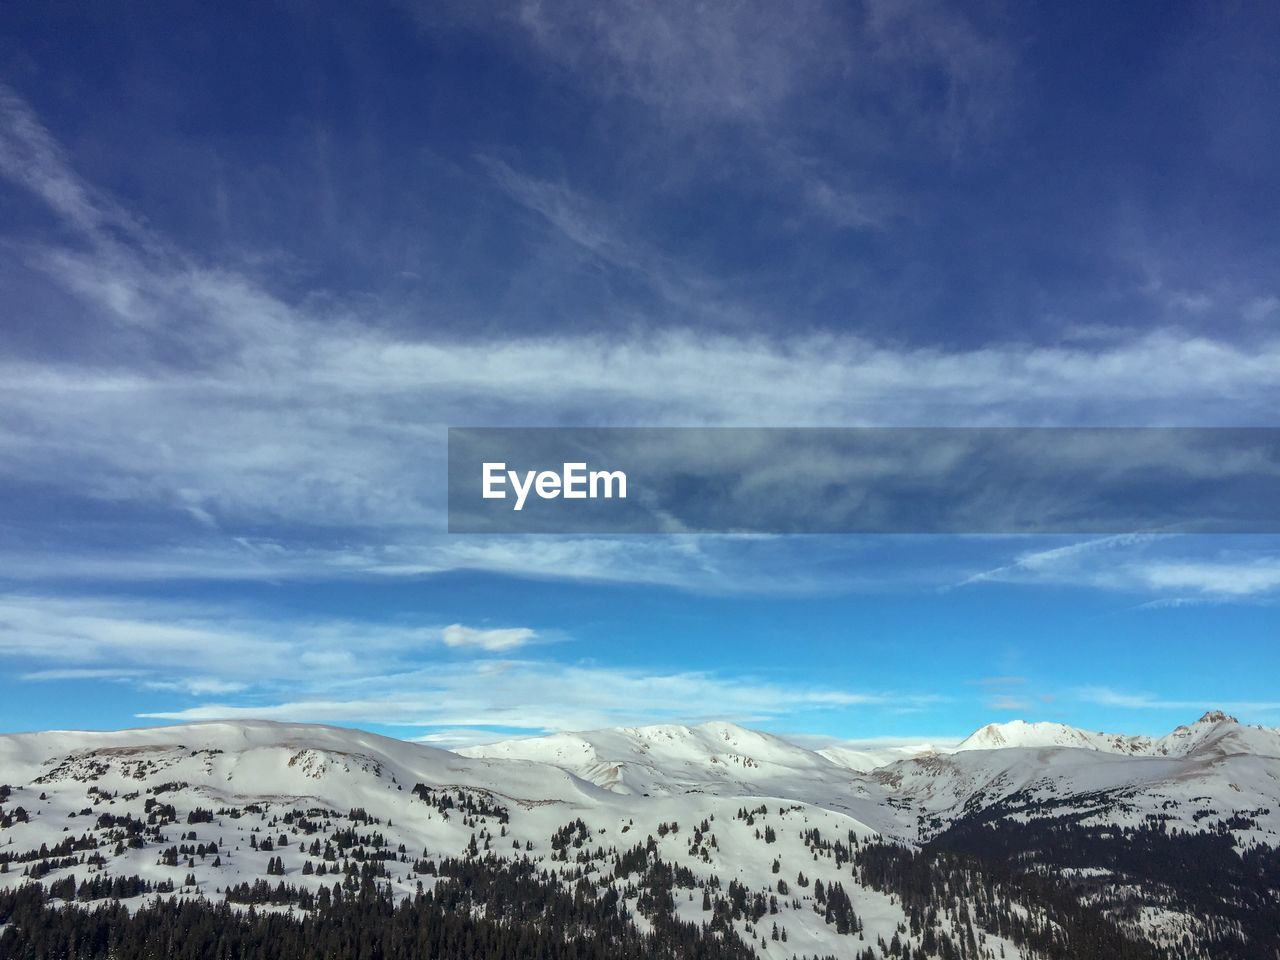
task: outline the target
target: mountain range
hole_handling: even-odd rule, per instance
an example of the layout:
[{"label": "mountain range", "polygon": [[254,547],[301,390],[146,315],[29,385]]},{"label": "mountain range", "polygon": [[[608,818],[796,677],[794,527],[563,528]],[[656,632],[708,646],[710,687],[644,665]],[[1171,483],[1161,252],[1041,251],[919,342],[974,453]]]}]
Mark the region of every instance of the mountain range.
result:
[{"label": "mountain range", "polygon": [[[608,729],[519,739],[449,751],[348,729],[267,722],[223,722],[110,732],[49,732],[0,736],[0,941],[21,954],[30,928],[5,915],[3,895],[39,884],[49,912],[118,901],[138,915],[166,898],[306,913],[334,884],[375,889],[390,901],[421,900],[466,869],[533,869],[544,883],[598,899],[607,894],[639,936],[656,937],[668,924],[765,957],[949,956],[1000,957],[1092,957],[1082,942],[1102,930],[1133,957],[1267,957],[1280,947],[1280,732],[1212,712],[1159,738],[1093,733],[1057,723],[988,724],[956,745],[870,748],[835,745],[816,750],[726,722]],[[936,891],[973,888],[972,903]]]}]

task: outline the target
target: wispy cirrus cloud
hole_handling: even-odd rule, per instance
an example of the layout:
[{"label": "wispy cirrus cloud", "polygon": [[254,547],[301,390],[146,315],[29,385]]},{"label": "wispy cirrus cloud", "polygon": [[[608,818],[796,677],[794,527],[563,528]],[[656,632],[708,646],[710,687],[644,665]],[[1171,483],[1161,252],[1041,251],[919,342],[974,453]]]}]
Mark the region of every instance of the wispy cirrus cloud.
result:
[{"label": "wispy cirrus cloud", "polygon": [[162,671],[138,668],[107,668],[59,668],[30,671],[19,674],[17,678],[24,682],[53,682],[89,680],[125,684],[148,690],[182,692],[198,696],[239,693],[249,688],[246,682],[196,676],[166,678]]},{"label": "wispy cirrus cloud", "polygon": [[34,681],[105,679],[199,695],[237,691],[279,683],[291,683],[304,676],[317,683],[337,682],[347,677],[388,670],[446,649],[487,652],[509,651],[532,642],[539,632],[527,627],[495,628],[334,619],[282,619],[210,605],[79,596],[0,594],[0,656],[42,666],[24,672],[23,678]]},{"label": "wispy cirrus cloud", "polygon": [[1078,540],[1062,546],[1023,552],[1007,564],[968,576],[959,586],[986,583],[1077,586],[1141,594],[1167,594],[1145,606],[1156,607],[1207,601],[1263,599],[1280,590],[1280,566],[1273,537],[1256,536],[1225,546],[1219,541],[1159,534],[1130,534]]},{"label": "wispy cirrus cloud", "polygon": [[481,156],[476,159],[489,176],[513,201],[542,218],[555,236],[567,242],[589,259],[640,281],[654,293],[660,302],[678,311],[683,322],[709,321],[719,325],[738,325],[752,316],[749,308],[728,298],[725,291],[700,271],[671,257],[644,240],[626,232],[625,219],[615,211],[611,214],[565,184],[540,179],[515,169],[497,158]]},{"label": "wispy cirrus cloud", "polygon": [[84,234],[99,235],[107,228],[126,226],[136,228],[127,212],[87,185],[73,172],[69,156],[23,99],[7,86],[0,84],[0,174],[20,184],[41,198],[61,217]]},{"label": "wispy cirrus cloud", "polygon": [[[344,690],[347,696],[207,703],[178,710],[144,712],[140,717],[187,722],[212,719],[258,718],[313,722],[355,722],[405,727],[518,730],[540,732],[665,722],[696,722],[716,718],[759,724],[803,712],[857,708],[887,712],[935,708],[947,698],[931,694],[847,690],[771,682],[755,677],[697,671],[663,671],[525,660],[494,660],[435,665],[426,670],[369,678]],[[378,695],[361,696],[360,687],[377,688]]]},{"label": "wispy cirrus cloud", "polygon": [[[590,83],[602,98],[632,100],[656,111],[664,122],[683,126],[728,123],[783,129],[796,101],[821,93],[842,96],[851,113],[874,104],[892,109],[938,125],[935,133],[953,145],[958,138],[989,134],[992,122],[1011,105],[1020,50],[991,17],[983,27],[958,4],[873,1],[860,10],[821,0],[808,0],[783,8],[757,0],[709,8],[662,0],[650,3],[505,3],[479,11],[451,11],[438,5],[409,4],[424,24],[433,25],[448,17],[483,31],[506,33],[525,43],[537,57]],[[933,97],[926,81],[945,83],[945,97]]]},{"label": "wispy cirrus cloud", "polygon": [[1150,588],[1162,591],[1191,591],[1196,594],[1221,597],[1244,597],[1271,593],[1280,590],[1280,558],[1269,556],[1225,561],[1169,561],[1152,563],[1138,569],[1136,573]]},{"label": "wispy cirrus cloud", "polygon": [[56,682],[70,680],[103,680],[121,682],[133,682],[149,677],[148,671],[140,669],[103,667],[105,668],[58,668],[29,671],[19,674],[18,678],[26,682]]},{"label": "wispy cirrus cloud", "polygon": [[[136,222],[78,174],[28,107],[9,91],[0,103],[5,175],[38,198],[75,239],[17,246],[85,310],[76,327],[92,350],[0,357],[0,439],[5,481],[93,512],[109,526],[124,506],[155,526],[155,543],[141,542],[136,522],[101,551],[79,540],[35,551],[14,536],[4,554],[12,576],[31,579],[300,578],[347,574],[411,578],[456,569],[645,583],[786,590],[806,577],[788,565],[766,576],[707,541],[636,545],[635,541],[448,540],[444,535],[444,428],[449,422],[559,423],[652,424],[870,425],[1142,422],[1263,422],[1280,401],[1280,340],[1240,345],[1169,329],[1090,345],[1054,346],[1007,343],[955,349],[880,343],[856,334],[807,334],[784,341],[758,333],[703,333],[687,328],[472,338],[402,332],[366,322],[342,300],[288,300],[238,269],[207,264]],[[622,236],[568,188],[549,186],[503,164],[490,166],[509,192],[595,256],[655,276],[671,266],[645,245]],[[1070,567],[1068,554],[1032,553],[974,580],[1047,581]],[[1151,591],[1194,571],[1165,569],[1125,574]],[[664,283],[683,297],[698,299],[699,284],[676,269]],[[1272,581],[1261,566],[1247,580],[1255,594]],[[866,573],[842,573],[827,582],[857,583]],[[1223,579],[1206,587],[1223,595]]]},{"label": "wispy cirrus cloud", "polygon": [[[579,2],[557,4],[525,3],[505,5],[498,16],[471,20],[481,27],[505,29],[524,39],[537,54],[573,74],[590,79],[603,96],[633,98],[659,111],[669,122],[757,121],[779,109],[793,94],[842,61],[841,51],[826,40],[840,13],[834,5],[807,0],[787,11],[760,1],[703,9],[663,0],[653,3],[615,3],[602,6]],[[436,14],[430,6],[415,7],[428,22]]]},{"label": "wispy cirrus cloud", "polygon": [[[426,28],[463,26],[484,36],[504,38],[537,66],[572,78],[579,89],[593,92],[599,109],[627,117],[654,135],[634,138],[632,150],[662,153],[664,177],[680,179],[680,170],[712,170],[718,179],[733,167],[738,184],[766,185],[772,192],[788,195],[795,210],[809,222],[838,230],[880,228],[905,205],[860,170],[869,159],[898,148],[938,152],[955,160],[971,146],[988,142],[1003,126],[1016,101],[1020,48],[991,17],[982,25],[959,5],[948,3],[870,3],[859,9],[821,0],[809,0],[784,8],[754,0],[712,8],[664,1],[651,3],[512,3],[486,6],[405,3]],[[812,143],[817,127],[808,116],[816,100],[838,111],[842,122],[827,129],[821,145]]]},{"label": "wispy cirrus cloud", "polygon": [[1170,698],[1151,693],[1124,691],[1102,686],[1086,686],[1072,692],[1076,699],[1089,703],[1132,710],[1171,711],[1197,711],[1220,710],[1242,713],[1269,713],[1280,710],[1280,701],[1265,701],[1201,700]]},{"label": "wispy cirrus cloud", "polygon": [[405,623],[259,616],[224,607],[97,598],[14,595],[0,597],[0,657],[32,666],[17,677],[28,684],[85,680],[111,682],[180,697],[183,706],[139,714],[149,719],[190,720],[217,718],[285,719],[303,722],[348,722],[424,728],[505,728],[540,731],[726,717],[746,722],[768,722],[800,712],[864,708],[888,713],[932,709],[948,698],[931,692],[845,689],[800,682],[779,682],[744,673],[620,667],[558,659],[513,658],[508,655],[538,639],[539,631],[522,627],[414,626]]}]

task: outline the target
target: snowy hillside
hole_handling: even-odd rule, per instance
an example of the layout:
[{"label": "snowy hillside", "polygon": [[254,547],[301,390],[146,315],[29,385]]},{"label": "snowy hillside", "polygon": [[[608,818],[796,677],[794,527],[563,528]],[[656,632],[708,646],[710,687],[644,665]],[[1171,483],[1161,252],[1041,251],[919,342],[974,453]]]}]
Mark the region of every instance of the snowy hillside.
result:
[{"label": "snowy hillside", "polygon": [[[850,955],[897,941],[923,947],[927,937],[876,858],[910,855],[881,841],[946,852],[948,843],[972,846],[975,828],[1007,830],[1052,864],[1059,855],[1028,829],[1069,819],[1073,830],[1187,831],[1232,852],[1280,844],[1280,733],[1210,714],[1159,739],[1091,734],[1058,725],[1014,723],[984,727],[953,750],[920,752],[865,769],[835,748],[819,752],[727,723],[614,729],[509,741],[450,752],[352,730],[262,722],[212,723],[107,733],[55,732],[0,736],[0,892],[36,880],[58,895],[86,900],[107,896],[138,905],[165,894],[249,903],[256,881],[289,887],[290,904],[356,879],[375,882],[400,898],[434,887],[447,860],[501,863],[526,857],[564,882],[614,885],[641,929],[654,922],[643,884],[622,881],[630,863],[682,871],[671,913],[696,925],[724,913],[724,926],[763,956]],[[1158,939],[1212,928],[1192,910],[1140,886],[1161,908],[1144,921],[1114,919],[1121,934]],[[1035,950],[992,928],[981,930],[983,957],[1035,955]],[[965,937],[969,920],[943,909],[928,940]],[[834,883],[849,897],[859,930],[830,905]],[[763,918],[750,904],[768,904]],[[111,878],[136,878],[109,888]]]},{"label": "snowy hillside", "polygon": [[848,768],[824,756],[765,733],[748,730],[730,723],[716,722],[696,726],[664,725],[609,729],[506,741],[460,749],[462,755],[480,758],[518,759],[553,765],[615,792],[667,796],[713,786],[725,791],[784,796],[800,782],[846,784],[851,780]]}]

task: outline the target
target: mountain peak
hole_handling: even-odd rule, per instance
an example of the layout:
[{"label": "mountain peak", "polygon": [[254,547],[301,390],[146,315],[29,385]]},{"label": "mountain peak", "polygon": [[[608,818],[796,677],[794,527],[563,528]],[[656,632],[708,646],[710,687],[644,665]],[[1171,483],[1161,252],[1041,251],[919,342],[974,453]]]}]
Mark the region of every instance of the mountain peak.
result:
[{"label": "mountain peak", "polygon": [[988,724],[969,736],[956,747],[957,751],[1017,748],[1071,747],[1123,754],[1134,754],[1144,752],[1151,742],[1146,738],[1082,730],[1059,722],[1015,720]]},{"label": "mountain peak", "polygon": [[1236,724],[1239,722],[1236,718],[1220,710],[1209,710],[1196,722],[1199,724],[1213,724],[1225,722]]}]

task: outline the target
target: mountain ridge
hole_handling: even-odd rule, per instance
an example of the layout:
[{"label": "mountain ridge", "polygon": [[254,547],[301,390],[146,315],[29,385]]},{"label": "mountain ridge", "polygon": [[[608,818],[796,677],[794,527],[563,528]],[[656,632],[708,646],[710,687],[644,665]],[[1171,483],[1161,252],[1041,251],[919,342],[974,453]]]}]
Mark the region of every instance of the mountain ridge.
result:
[{"label": "mountain ridge", "polygon": [[[215,721],[117,731],[58,731],[0,735],[0,894],[36,882],[61,895],[110,879],[130,903],[151,902],[162,895],[215,900],[285,884],[306,900],[336,882],[363,878],[401,900],[437,883],[443,862],[498,865],[526,860],[552,882],[570,886],[599,876],[644,923],[645,887],[620,882],[631,862],[678,872],[690,894],[669,904],[677,919],[705,923],[695,890],[718,891],[732,878],[739,896],[778,900],[776,923],[787,941],[762,938],[740,900],[721,921],[767,958],[839,955],[845,942],[817,901],[817,885],[844,884],[871,944],[911,929],[900,890],[892,897],[865,865],[850,867],[861,849],[892,860],[903,850],[944,851],[953,838],[1015,837],[1058,864],[1064,835],[1100,852],[1071,866],[1119,881],[1112,838],[1144,836],[1165,858],[1186,856],[1180,845],[1199,837],[1228,859],[1280,846],[1280,732],[1211,713],[1160,738],[1082,738],[1052,725],[987,725],[958,746],[896,757],[865,771],[779,737],[720,721],[689,726],[666,724],[549,735],[451,751],[349,728],[270,721]],[[1125,882],[1154,912],[1137,923],[1121,899],[1108,923],[1143,939],[1210,935],[1226,921],[1192,902],[1173,910],[1157,884]],[[1038,956],[996,930],[985,931],[990,956]],[[938,934],[962,936],[964,919],[946,914]]]}]

